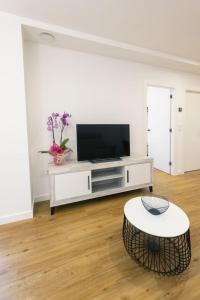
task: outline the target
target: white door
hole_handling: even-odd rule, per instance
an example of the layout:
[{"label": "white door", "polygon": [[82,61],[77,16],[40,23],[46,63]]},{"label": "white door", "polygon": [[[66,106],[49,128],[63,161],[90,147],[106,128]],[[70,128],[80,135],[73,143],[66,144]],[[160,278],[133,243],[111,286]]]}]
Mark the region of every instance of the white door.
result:
[{"label": "white door", "polygon": [[125,172],[126,176],[125,185],[126,187],[137,186],[149,183],[151,183],[152,179],[151,178],[151,164],[149,163],[143,163],[145,164],[141,164],[126,166],[125,168]]},{"label": "white door", "polygon": [[154,168],[158,169],[167,173],[171,173],[171,131],[170,133],[171,127],[171,88],[152,87],[148,87],[147,97],[148,117],[148,155],[154,159]]},{"label": "white door", "polygon": [[81,171],[83,172],[78,172],[61,174],[55,175],[55,201],[67,199],[76,197],[86,195],[91,193],[91,172],[89,171]]},{"label": "white door", "polygon": [[197,93],[187,92],[186,95],[185,115],[184,130],[184,170],[186,171],[190,171],[200,169],[200,93]]}]

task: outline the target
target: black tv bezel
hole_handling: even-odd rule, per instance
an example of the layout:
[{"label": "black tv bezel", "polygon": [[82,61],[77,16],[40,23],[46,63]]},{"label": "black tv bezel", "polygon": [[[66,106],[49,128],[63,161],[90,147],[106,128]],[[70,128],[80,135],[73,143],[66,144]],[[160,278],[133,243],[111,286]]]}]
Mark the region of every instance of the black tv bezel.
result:
[{"label": "black tv bezel", "polygon": [[[82,161],[89,161],[100,160],[104,160],[106,161],[106,157],[105,159],[103,158],[98,158],[98,156],[95,160],[94,158],[80,159],[79,158],[80,154],[79,156],[78,145],[78,135],[77,130],[78,126],[99,126],[97,125],[102,126],[123,126],[123,125],[128,127],[128,131],[129,145],[129,154],[127,155],[119,156],[122,157],[129,157],[130,155],[130,124],[124,123],[126,124],[120,124],[122,123],[118,124],[117,123],[113,124],[106,124],[102,123],[104,124],[99,123],[98,125],[98,123],[92,124],[94,123],[90,124],[86,123],[87,124],[82,123],[84,124],[77,123],[79,124],[76,124],[76,138],[77,154],[77,160],[81,162]],[[111,159],[119,159],[119,157],[109,157],[107,158],[108,160]]]}]

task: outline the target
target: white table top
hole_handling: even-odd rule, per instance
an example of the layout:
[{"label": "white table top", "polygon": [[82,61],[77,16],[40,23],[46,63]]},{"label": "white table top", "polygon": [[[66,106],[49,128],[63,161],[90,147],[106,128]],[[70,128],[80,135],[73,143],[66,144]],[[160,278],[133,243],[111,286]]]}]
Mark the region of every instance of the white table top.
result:
[{"label": "white table top", "polygon": [[125,205],[124,209],[124,213],[129,222],[134,226],[140,230],[151,235],[162,237],[174,237],[179,236],[185,233],[189,229],[190,223],[188,218],[184,211],[173,203],[169,202],[169,207],[167,211],[160,215],[153,215],[146,210],[143,205],[140,197],[136,197],[128,201]]},{"label": "white table top", "polygon": [[125,166],[134,164],[143,163],[148,163],[146,162],[152,163],[153,159],[149,157],[145,156],[137,156],[131,157],[123,157],[120,161],[116,161],[97,163],[92,163],[88,161],[84,161],[80,162],[75,160],[70,161],[66,161],[65,165],[57,166],[53,163],[50,163],[48,167],[48,172],[50,175],[55,174],[60,174],[70,172],[75,172],[87,170],[95,170],[104,168],[115,167]]}]

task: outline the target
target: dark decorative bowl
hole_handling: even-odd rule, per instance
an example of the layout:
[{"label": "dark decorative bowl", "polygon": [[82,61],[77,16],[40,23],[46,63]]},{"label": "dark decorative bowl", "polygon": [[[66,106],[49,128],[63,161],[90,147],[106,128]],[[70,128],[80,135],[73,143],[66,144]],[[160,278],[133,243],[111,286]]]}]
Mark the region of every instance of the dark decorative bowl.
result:
[{"label": "dark decorative bowl", "polygon": [[165,212],[169,207],[169,202],[166,198],[158,196],[157,197],[147,196],[142,196],[141,199],[143,205],[147,211],[153,215],[159,215]]}]

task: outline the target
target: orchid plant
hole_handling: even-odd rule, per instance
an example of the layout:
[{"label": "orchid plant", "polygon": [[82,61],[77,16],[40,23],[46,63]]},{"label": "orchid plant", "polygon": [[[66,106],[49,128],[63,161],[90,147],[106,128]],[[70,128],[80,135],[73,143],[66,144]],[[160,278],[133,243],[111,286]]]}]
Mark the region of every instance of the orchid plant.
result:
[{"label": "orchid plant", "polygon": [[[65,154],[73,150],[71,150],[71,149],[66,146],[69,140],[68,138],[64,139],[63,138],[63,134],[66,127],[69,126],[69,120],[71,117],[71,115],[70,114],[65,112],[62,114],[56,113],[58,112],[54,112],[48,117],[47,124],[47,130],[51,132],[52,132],[52,139],[53,143],[49,150],[47,151],[38,151],[41,153],[47,153],[55,157],[55,156]],[[60,132],[59,144],[56,143],[55,133],[58,129]]]}]

